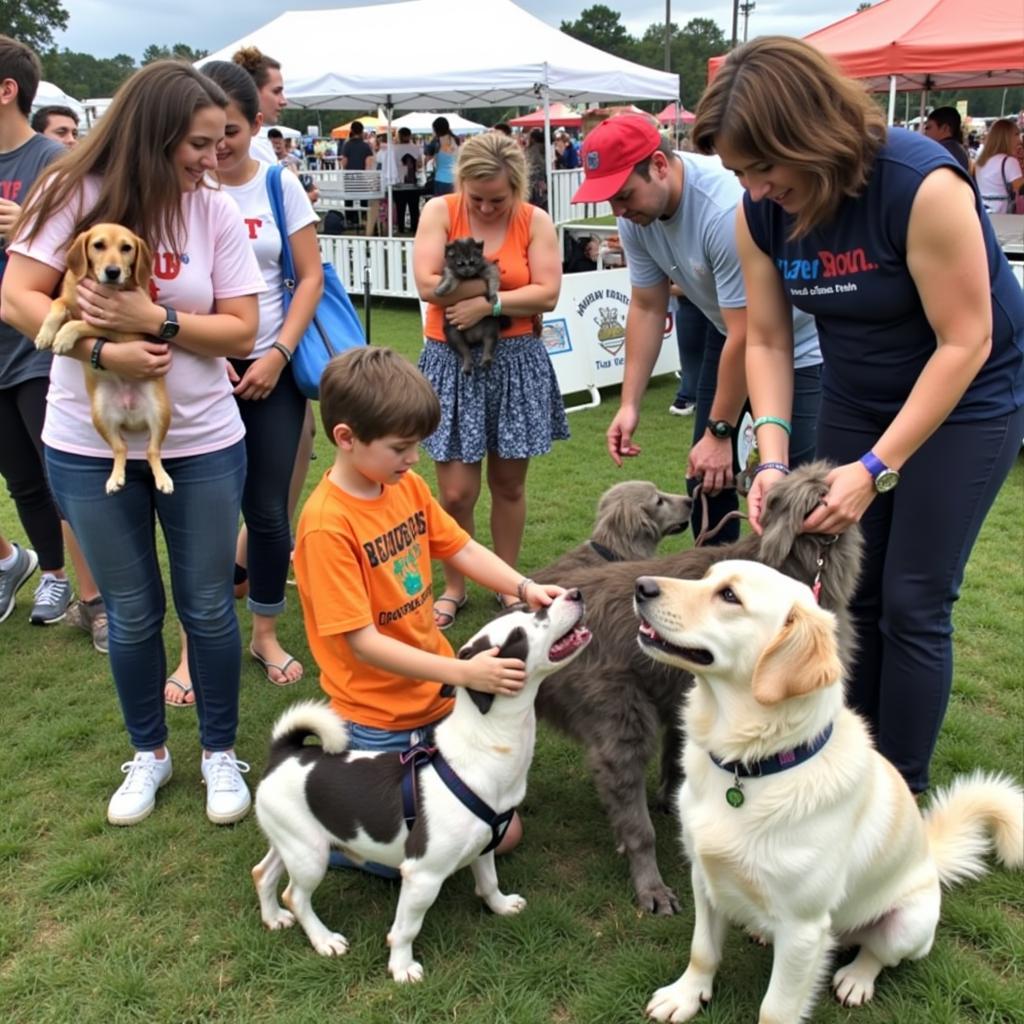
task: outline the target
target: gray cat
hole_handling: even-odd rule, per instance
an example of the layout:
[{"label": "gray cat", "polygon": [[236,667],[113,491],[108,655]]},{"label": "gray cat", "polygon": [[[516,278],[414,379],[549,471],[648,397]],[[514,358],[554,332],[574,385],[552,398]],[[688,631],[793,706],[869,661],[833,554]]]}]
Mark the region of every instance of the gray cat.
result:
[{"label": "gray cat", "polygon": [[[493,307],[497,300],[500,274],[497,263],[486,259],[483,254],[484,244],[470,237],[465,237],[448,242],[445,247],[445,262],[440,282],[433,293],[440,298],[452,292],[462,281],[480,278],[484,280],[487,287],[486,298]],[[509,317],[487,316],[471,327],[461,331],[445,318],[444,327],[446,341],[461,356],[463,372],[468,375],[473,372],[472,346],[483,344],[481,367],[486,368],[492,363],[500,330],[509,324]]]}]

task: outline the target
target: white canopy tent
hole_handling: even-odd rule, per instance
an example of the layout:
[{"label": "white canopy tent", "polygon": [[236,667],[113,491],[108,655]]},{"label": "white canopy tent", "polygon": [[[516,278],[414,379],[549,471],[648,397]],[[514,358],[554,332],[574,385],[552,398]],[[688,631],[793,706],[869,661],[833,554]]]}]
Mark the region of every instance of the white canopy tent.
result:
[{"label": "white canopy tent", "polygon": [[407,128],[415,135],[431,134],[432,130],[432,123],[440,115],[448,120],[451,131],[457,135],[468,135],[481,133],[487,130],[486,126],[467,119],[454,112],[426,112],[414,111],[395,119],[391,124],[392,129],[400,129]]},{"label": "white canopy tent", "polygon": [[85,112],[82,103],[69,95],[52,83],[42,80],[39,84],[32,106],[33,111],[46,106],[65,106],[74,111],[79,118],[84,118]]}]

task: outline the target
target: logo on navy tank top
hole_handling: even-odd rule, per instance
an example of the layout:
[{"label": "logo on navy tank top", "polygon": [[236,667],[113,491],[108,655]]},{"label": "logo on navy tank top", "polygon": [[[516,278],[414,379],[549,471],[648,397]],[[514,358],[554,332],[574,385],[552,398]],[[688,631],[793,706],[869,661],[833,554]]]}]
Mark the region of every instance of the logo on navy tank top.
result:
[{"label": "logo on navy tank top", "polygon": [[[819,250],[815,259],[794,259],[776,258],[776,264],[785,281],[803,281],[814,282],[842,277],[847,278],[878,269],[878,265],[869,260],[863,246],[837,253],[826,250]],[[858,290],[854,282],[837,284],[812,288],[790,289],[793,294],[824,294]]]}]

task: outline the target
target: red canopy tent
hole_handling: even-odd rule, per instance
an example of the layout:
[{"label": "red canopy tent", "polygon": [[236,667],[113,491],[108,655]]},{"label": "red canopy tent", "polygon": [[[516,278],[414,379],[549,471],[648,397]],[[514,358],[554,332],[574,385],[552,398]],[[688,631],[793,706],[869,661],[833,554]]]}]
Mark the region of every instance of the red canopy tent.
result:
[{"label": "red canopy tent", "polygon": [[[550,118],[549,123],[551,127],[580,127],[583,118],[562,102],[552,102],[550,106]],[[527,114],[513,119],[508,122],[511,126],[526,128],[543,128],[545,123],[543,106]]]},{"label": "red canopy tent", "polygon": [[[674,103],[667,105],[657,116],[658,123],[663,126],[671,126],[675,124],[677,120],[677,105]],[[679,110],[678,117],[678,121],[683,124],[691,124],[696,120],[696,115],[684,107]]]},{"label": "red canopy tent", "polygon": [[[866,80],[873,91],[903,91],[1012,86],[1024,84],[1024,27],[1021,0],[883,0],[803,38],[834,58],[849,76]],[[709,80],[714,77],[726,56],[708,60]]]}]

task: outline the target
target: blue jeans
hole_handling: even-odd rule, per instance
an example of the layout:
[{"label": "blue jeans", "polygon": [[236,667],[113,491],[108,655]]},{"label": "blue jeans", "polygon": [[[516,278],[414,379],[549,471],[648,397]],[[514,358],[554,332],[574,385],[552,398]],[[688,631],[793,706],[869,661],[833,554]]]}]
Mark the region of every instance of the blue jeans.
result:
[{"label": "blue jeans", "polygon": [[[292,547],[288,508],[289,487],[305,415],[306,399],[298,389],[290,366],[285,366],[274,389],[264,400],[236,399],[246,431],[245,443],[247,467],[242,499],[242,511],[248,531],[247,566],[249,585],[248,610],[262,616],[278,616],[285,610],[285,589]],[[231,365],[242,377],[252,361],[231,359]]]},{"label": "blue jeans", "polygon": [[[865,543],[861,574],[851,606],[858,639],[846,688],[848,703],[866,718],[876,738],[878,749],[899,770],[913,792],[925,791],[929,782],[929,765],[947,707],[952,685],[952,610],[959,593],[968,557],[986,516],[1018,454],[1024,425],[1023,407],[1011,414],[986,421],[942,424],[903,466],[897,488],[875,498],[860,521]],[[817,454],[841,464],[853,462],[873,446],[890,421],[826,397],[822,401]],[[1019,563],[1019,552],[1009,555]]]},{"label": "blue jeans", "polygon": [[188,661],[196,697],[202,747],[211,752],[233,749],[237,727],[241,656],[240,633],[233,600],[232,573],[241,497],[246,465],[244,441],[208,454],[163,460],[174,483],[174,493],[165,496],[154,488],[150,469],[143,459],[129,459],[125,487],[111,496],[104,489],[111,459],[84,457],[46,447],[46,465],[53,492],[64,517],[71,523],[104,599],[108,615],[111,668],[131,742],[140,751],[158,750],[167,739],[163,693],[167,668],[162,632],[166,601],[156,547],[155,522],[158,517],[166,541],[175,609],[188,638]]},{"label": "blue jeans", "polygon": [[680,365],[680,375],[678,391],[674,401],[674,405],[681,406],[695,402],[698,381],[704,352],[705,336],[710,323],[701,311],[684,296],[677,297],[677,306],[675,314],[675,324]]}]

